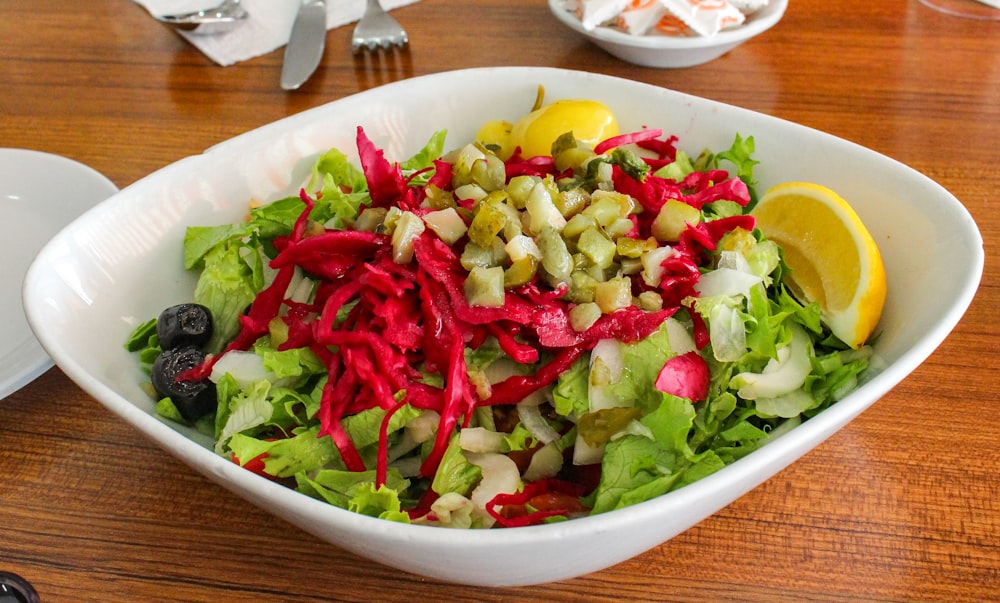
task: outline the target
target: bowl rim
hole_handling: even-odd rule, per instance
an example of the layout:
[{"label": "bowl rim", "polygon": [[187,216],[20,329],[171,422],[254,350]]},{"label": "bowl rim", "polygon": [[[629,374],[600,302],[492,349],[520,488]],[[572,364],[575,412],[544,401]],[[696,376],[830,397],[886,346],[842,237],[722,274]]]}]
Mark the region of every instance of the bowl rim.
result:
[{"label": "bowl rim", "polygon": [[[39,337],[51,352],[56,363],[83,389],[120,418],[213,481],[308,532],[352,551],[343,535],[364,532],[376,538],[419,539],[431,548],[463,545],[471,552],[498,546],[560,539],[572,541],[586,540],[596,533],[614,532],[637,522],[654,522],[668,509],[684,509],[704,517],[731,503],[727,498],[718,505],[716,495],[729,488],[744,494],[789,465],[838,430],[898,384],[938,347],[964,314],[976,293],[985,259],[981,236],[969,212],[949,193],[949,203],[975,240],[962,242],[974,249],[963,287],[934,328],[926,332],[885,371],[836,404],[766,446],[699,481],[698,487],[686,488],[620,510],[559,523],[500,530],[450,530],[445,528],[397,523],[350,512],[319,501],[255,475],[217,455],[132,402],[126,395],[107,384],[74,359],[44,326]],[[697,100],[715,108],[734,107],[725,103],[672,90],[634,79],[555,68],[527,67],[491,67],[442,72],[396,82],[333,101],[259,127],[207,148],[203,153],[181,159],[124,188],[74,223],[111,213],[160,180],[205,159],[236,154],[244,145],[270,138],[283,130],[296,131],[350,99],[357,103],[421,86],[437,86],[445,82],[467,81],[469,74],[490,80],[497,75],[517,76],[529,81],[545,81],[548,76],[579,86],[588,81],[626,84],[673,95],[676,102]],[[26,296],[40,296],[47,255],[52,254],[56,243],[69,237],[73,224],[46,246],[33,264],[26,279]],[[785,127],[812,128],[737,106],[739,113],[754,114]],[[860,152],[888,157],[836,136],[816,131],[823,139],[834,139]],[[29,310],[29,320],[35,329],[45,308]],[[905,166],[920,177],[921,182],[944,189],[919,172]],[[459,583],[462,579],[437,575],[441,579]],[[701,519],[682,527],[681,532],[698,523]],[[283,514],[293,509],[294,518]],[[435,575],[403,568],[422,575]],[[519,584],[538,583],[532,579]]]},{"label": "bowl rim", "polygon": [[564,0],[548,0],[549,9],[557,19],[575,31],[591,39],[613,44],[635,48],[651,50],[685,50],[716,47],[743,42],[771,28],[781,20],[788,6],[788,0],[769,0],[768,4],[753,15],[741,26],[730,30],[722,31],[713,36],[679,37],[642,35],[635,36],[606,27],[600,26],[592,30],[585,29],[580,20],[566,9]]}]

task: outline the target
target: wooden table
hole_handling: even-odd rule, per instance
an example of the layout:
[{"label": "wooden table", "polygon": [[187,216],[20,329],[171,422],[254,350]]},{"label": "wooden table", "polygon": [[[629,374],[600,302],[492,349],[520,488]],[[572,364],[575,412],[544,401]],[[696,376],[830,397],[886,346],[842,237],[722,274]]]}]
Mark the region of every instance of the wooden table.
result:
[{"label": "wooden table", "polygon": [[595,574],[561,583],[517,589],[474,589],[430,581],[373,564],[312,538],[207,481],[155,448],[54,369],[0,403],[0,567],[33,582],[45,601],[629,601],[1000,600],[1000,446],[998,410],[1000,272],[996,250],[1000,242],[1000,22],[973,21],[936,13],[914,0],[792,2],[784,20],[769,32],[712,63],[689,69],[659,71],[625,64],[574,36],[550,16],[543,0],[426,0],[394,12],[410,33],[412,48],[394,60],[355,59],[349,51],[350,26],[330,31],[324,63],[315,77],[296,93],[278,89],[281,50],[223,69],[127,0],[20,2],[0,2],[0,146],[38,149],[82,161],[124,186],[163,166],[252,128],[386,82],[457,68],[502,65],[545,65],[625,76],[793,120],[867,146],[922,171],[953,192],[975,216],[985,240],[988,261],[979,294],[962,322],[929,361],[853,423],[790,468],[694,528],[642,556]]}]

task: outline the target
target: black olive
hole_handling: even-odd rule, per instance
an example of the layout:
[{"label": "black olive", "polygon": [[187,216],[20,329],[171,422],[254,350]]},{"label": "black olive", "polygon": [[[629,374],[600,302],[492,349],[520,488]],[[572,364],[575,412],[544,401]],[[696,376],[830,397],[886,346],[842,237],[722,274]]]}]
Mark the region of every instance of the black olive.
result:
[{"label": "black olive", "polygon": [[189,345],[201,347],[207,343],[212,335],[213,322],[210,311],[204,306],[192,303],[185,303],[170,307],[162,312],[157,321],[157,334],[162,350],[171,349]]},{"label": "black olive", "polygon": [[215,410],[217,406],[216,389],[214,384],[207,378],[200,380],[178,380],[177,376],[202,364],[205,359],[205,353],[192,345],[163,351],[152,364],[151,379],[154,388],[160,397],[169,397],[184,419],[193,422]]}]

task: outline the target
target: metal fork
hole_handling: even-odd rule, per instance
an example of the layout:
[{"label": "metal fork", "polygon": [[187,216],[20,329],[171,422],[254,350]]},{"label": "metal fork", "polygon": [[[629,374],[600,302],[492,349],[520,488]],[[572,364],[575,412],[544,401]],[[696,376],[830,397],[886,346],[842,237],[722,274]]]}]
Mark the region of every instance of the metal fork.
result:
[{"label": "metal fork", "polygon": [[379,48],[388,49],[393,46],[402,47],[408,45],[408,35],[396,19],[385,12],[378,0],[367,0],[366,11],[354,30],[352,40],[352,51],[356,53],[363,48],[373,51]]}]

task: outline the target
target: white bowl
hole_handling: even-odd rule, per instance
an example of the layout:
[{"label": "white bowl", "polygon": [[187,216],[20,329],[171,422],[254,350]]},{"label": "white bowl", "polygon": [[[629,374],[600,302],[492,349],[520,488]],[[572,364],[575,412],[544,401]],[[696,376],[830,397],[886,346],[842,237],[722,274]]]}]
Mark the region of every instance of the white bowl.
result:
[{"label": "white bowl", "polygon": [[26,385],[51,367],[53,362],[36,339],[24,315],[21,294],[23,279],[37,253],[52,236],[84,212],[117,191],[117,187],[103,175],[87,166],[62,156],[26,149],[0,148],[0,207],[4,216],[0,223],[0,248],[5,280],[10,279],[0,291],[0,342],[0,400]]},{"label": "white bowl", "polygon": [[[324,540],[379,562],[424,576],[477,585],[521,585],[565,579],[605,568],[655,547],[732,502],[822,442],[900,382],[940,344],[964,313],[978,286],[984,260],[981,236],[969,214],[953,196],[928,178],[895,161],[844,140],[768,116],[641,83],[589,73],[543,68],[493,68],[449,72],[401,81],[324,105],[250,132],[171,165],[131,185],[77,220],[46,246],[28,272],[24,293],[31,327],[59,367],[83,389],[152,440],[212,480]],[[184,227],[240,221],[251,198],[266,200],[293,193],[320,152],[336,146],[356,161],[355,136],[359,124],[389,158],[402,159],[417,151],[436,129],[448,128],[450,148],[470,139],[487,119],[514,119],[533,103],[538,85],[544,85],[548,99],[587,98],[606,102],[616,113],[625,131],[653,125],[680,136],[680,147],[694,154],[705,148],[728,149],[736,132],[755,137],[760,190],[786,180],[807,180],[830,186],[852,202],[881,247],[889,279],[889,294],[875,350],[881,364],[854,393],[763,448],[692,485],[626,509],[560,523],[523,528],[471,531],[392,523],[338,509],[261,478],[212,453],[210,441],[194,431],[160,420],[139,384],[146,378],[122,344],[133,328],[171,304],[191,299],[194,279],[181,268]]]},{"label": "white bowl", "polygon": [[625,61],[642,66],[662,68],[678,68],[689,67],[709,62],[774,26],[783,16],[789,0],[771,0],[767,6],[751,15],[743,25],[711,36],[701,37],[676,37],[647,35],[637,36],[606,27],[598,27],[592,30],[585,29],[580,19],[572,12],[566,9],[566,0],[548,0],[549,8],[558,20],[612,55]]}]

